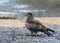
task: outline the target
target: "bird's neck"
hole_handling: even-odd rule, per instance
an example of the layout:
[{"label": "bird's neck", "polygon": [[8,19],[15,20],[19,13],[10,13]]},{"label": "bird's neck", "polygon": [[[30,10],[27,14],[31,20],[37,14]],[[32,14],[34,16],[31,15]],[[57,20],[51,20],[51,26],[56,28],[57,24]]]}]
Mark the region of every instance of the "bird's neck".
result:
[{"label": "bird's neck", "polygon": [[35,20],[34,19],[32,15],[31,17],[27,17],[26,23],[27,22]]}]

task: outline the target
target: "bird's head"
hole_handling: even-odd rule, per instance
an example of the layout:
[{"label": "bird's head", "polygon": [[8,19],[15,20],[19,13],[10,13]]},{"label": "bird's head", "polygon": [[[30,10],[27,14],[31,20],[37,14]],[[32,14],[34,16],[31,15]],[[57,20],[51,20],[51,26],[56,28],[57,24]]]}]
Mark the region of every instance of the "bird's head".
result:
[{"label": "bird's head", "polygon": [[30,21],[34,20],[33,15],[32,13],[28,13],[26,14],[27,18],[26,22],[29,21]]},{"label": "bird's head", "polygon": [[27,13],[26,16],[31,17],[34,15],[31,13]]}]

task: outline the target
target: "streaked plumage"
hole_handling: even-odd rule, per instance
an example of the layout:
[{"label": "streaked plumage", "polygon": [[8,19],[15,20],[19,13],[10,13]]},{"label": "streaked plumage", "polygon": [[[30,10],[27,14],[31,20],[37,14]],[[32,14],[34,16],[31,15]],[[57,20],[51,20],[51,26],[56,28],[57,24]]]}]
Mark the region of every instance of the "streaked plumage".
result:
[{"label": "streaked plumage", "polygon": [[34,19],[32,14],[30,13],[28,13],[27,16],[28,16],[26,21],[26,25],[25,25],[28,30],[30,30],[30,31],[32,34],[35,33],[37,34],[37,32],[43,32],[48,36],[54,36],[48,31],[55,32],[55,31],[50,29],[45,26],[39,21]]}]

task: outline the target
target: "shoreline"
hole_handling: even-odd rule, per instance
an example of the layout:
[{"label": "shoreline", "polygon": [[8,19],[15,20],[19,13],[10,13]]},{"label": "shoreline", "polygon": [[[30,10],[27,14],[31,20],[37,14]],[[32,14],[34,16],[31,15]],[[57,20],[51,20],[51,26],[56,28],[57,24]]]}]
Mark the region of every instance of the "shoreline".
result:
[{"label": "shoreline", "polygon": [[[24,27],[26,18],[23,19],[25,20],[13,19],[0,19],[0,26],[9,27]],[[40,21],[41,22],[45,25],[47,26],[50,25],[60,25],[60,17],[36,17],[35,19]]]}]

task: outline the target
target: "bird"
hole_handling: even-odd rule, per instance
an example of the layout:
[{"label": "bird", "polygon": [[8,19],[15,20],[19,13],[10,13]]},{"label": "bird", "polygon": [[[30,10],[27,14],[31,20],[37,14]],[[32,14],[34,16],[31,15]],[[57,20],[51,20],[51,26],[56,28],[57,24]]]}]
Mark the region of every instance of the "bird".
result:
[{"label": "bird", "polygon": [[49,28],[48,28],[39,21],[34,19],[33,15],[34,14],[30,13],[25,14],[27,15],[26,24],[25,23],[26,28],[31,32],[32,36],[34,33],[37,34],[37,32],[42,32],[46,34],[48,36],[53,36],[53,34],[51,32],[55,33],[55,31]]}]

